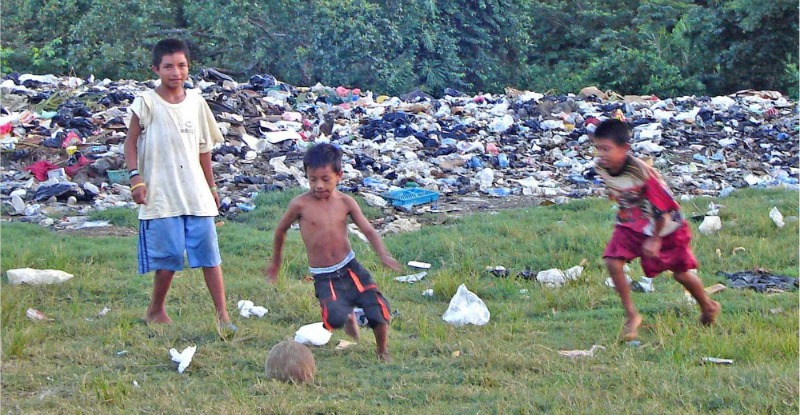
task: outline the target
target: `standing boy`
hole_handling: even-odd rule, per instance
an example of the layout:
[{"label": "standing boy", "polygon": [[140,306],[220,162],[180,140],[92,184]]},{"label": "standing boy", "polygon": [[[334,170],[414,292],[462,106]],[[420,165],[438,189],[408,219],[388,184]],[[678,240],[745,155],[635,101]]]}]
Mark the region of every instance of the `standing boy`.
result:
[{"label": "standing boy", "polygon": [[218,321],[227,328],[235,330],[226,311],[225,294],[214,217],[218,215],[219,199],[211,165],[211,148],[223,139],[207,103],[198,92],[185,90],[183,84],[188,77],[189,53],[186,44],[178,39],[166,39],[157,43],[152,52],[152,70],[160,79],[160,85],[136,98],[131,106],[131,119],[124,147],[126,164],[129,170],[132,197],[139,206],[139,223],[138,270],[141,275],[155,270],[153,297],[145,317],[148,322],[167,323],[172,322],[165,309],[165,299],[175,272],[183,269],[185,251],[191,268],[202,267],[205,281],[214,303]]},{"label": "standing boy", "polygon": [[347,236],[347,222],[348,216],[365,235],[385,266],[397,271],[401,269],[400,265],[385,249],[380,237],[370,224],[353,198],[339,192],[336,187],[342,177],[342,150],[330,144],[317,144],[308,150],[303,159],[304,168],[309,182],[310,190],[291,201],[275,232],[272,259],[267,268],[266,274],[270,282],[276,282],[281,264],[282,251],[287,231],[295,221],[299,221],[301,235],[307,251],[310,273],[314,276],[315,294],[320,303],[324,327],[330,331],[344,327],[345,333],[358,340],[358,326],[353,311],[354,306],[362,307],[375,336],[378,360],[390,361],[387,345],[388,324],[391,318],[389,305],[367,271],[356,261]]},{"label": "standing boy", "polygon": [[624,341],[637,338],[637,330],[642,321],[633,304],[628,283],[623,270],[624,264],[639,257],[646,277],[651,278],[666,270],[672,271],[674,278],[686,288],[698,303],[701,310],[700,322],[704,325],[713,324],[721,308],[719,303],[708,298],[700,279],[691,271],[699,267],[690,247],[691,236],[689,227],[659,173],[642,161],[630,155],[630,130],[627,124],[619,120],[611,119],[603,122],[595,129],[593,140],[599,156],[596,169],[609,191],[609,197],[617,202],[619,208],[614,233],[603,254],[607,267],[626,312],[627,318],[622,334]]}]

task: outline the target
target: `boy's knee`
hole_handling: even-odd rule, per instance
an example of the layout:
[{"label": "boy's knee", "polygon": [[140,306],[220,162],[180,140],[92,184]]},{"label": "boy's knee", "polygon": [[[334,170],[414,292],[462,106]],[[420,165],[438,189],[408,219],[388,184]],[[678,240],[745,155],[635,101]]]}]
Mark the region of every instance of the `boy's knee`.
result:
[{"label": "boy's knee", "polygon": [[344,326],[351,311],[349,312],[346,310],[338,308],[328,309],[326,314],[323,310],[323,317],[328,326],[333,329],[340,329]]},{"label": "boy's knee", "polygon": [[625,262],[623,259],[606,257],[604,260],[607,269],[611,272],[623,271]]}]

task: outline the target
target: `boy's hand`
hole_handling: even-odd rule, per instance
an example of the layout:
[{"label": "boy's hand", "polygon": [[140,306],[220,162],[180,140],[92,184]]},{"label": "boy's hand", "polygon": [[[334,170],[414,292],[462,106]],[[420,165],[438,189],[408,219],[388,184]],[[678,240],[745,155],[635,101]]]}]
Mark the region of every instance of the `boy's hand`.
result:
[{"label": "boy's hand", "polygon": [[221,204],[218,192],[216,191],[212,191],[212,195],[214,199],[217,209],[220,209],[221,205]]},{"label": "boy's hand", "polygon": [[278,275],[280,264],[278,263],[271,262],[267,267],[265,271],[265,275],[268,283],[272,284],[276,283],[278,279]]},{"label": "boy's hand", "polygon": [[[146,186],[140,186],[135,189],[131,191],[131,195],[135,203],[142,205],[146,205],[147,191]],[[133,186],[143,182],[143,181],[138,175],[131,180],[131,186]]]},{"label": "boy's hand", "polygon": [[659,255],[662,242],[661,237],[654,236],[645,240],[643,247],[643,252],[646,257],[654,258]]},{"label": "boy's hand", "polygon": [[381,260],[384,265],[391,269],[395,271],[402,271],[402,267],[400,263],[389,255],[383,255],[385,256],[381,256]]}]

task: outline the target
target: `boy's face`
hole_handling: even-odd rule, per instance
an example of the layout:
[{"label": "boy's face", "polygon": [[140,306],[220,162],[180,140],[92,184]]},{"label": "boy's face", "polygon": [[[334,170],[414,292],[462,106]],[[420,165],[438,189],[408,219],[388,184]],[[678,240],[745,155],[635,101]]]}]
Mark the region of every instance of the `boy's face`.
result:
[{"label": "boy's face", "polygon": [[335,191],[337,186],[343,175],[343,171],[335,172],[328,164],[327,166],[316,168],[308,168],[306,171],[307,177],[309,181],[310,190],[315,198],[319,199],[323,199],[327,198]]},{"label": "boy's face", "polygon": [[178,52],[162,56],[161,62],[158,67],[153,66],[152,69],[159,77],[163,86],[169,89],[175,89],[182,88],[184,82],[188,77],[189,65],[188,60],[183,52]]},{"label": "boy's face", "polygon": [[613,140],[600,137],[595,137],[594,140],[595,147],[598,153],[598,164],[603,168],[611,172],[617,172],[621,170],[625,163],[630,147],[628,143],[621,145],[616,144]]}]

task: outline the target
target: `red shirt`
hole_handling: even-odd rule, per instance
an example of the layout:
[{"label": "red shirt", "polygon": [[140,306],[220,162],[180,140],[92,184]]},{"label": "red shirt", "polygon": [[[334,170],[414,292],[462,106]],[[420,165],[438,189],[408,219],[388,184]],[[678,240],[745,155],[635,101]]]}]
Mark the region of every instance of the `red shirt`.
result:
[{"label": "red shirt", "polygon": [[664,214],[665,223],[659,236],[669,235],[684,224],[684,220],[679,210],[680,206],[675,201],[661,175],[654,169],[641,160],[629,155],[624,166],[618,174],[612,175],[605,169],[596,164],[596,170],[604,182],[609,192],[609,198],[617,202],[619,209],[616,220],[616,225],[625,227],[652,237],[655,226],[655,218]]}]

